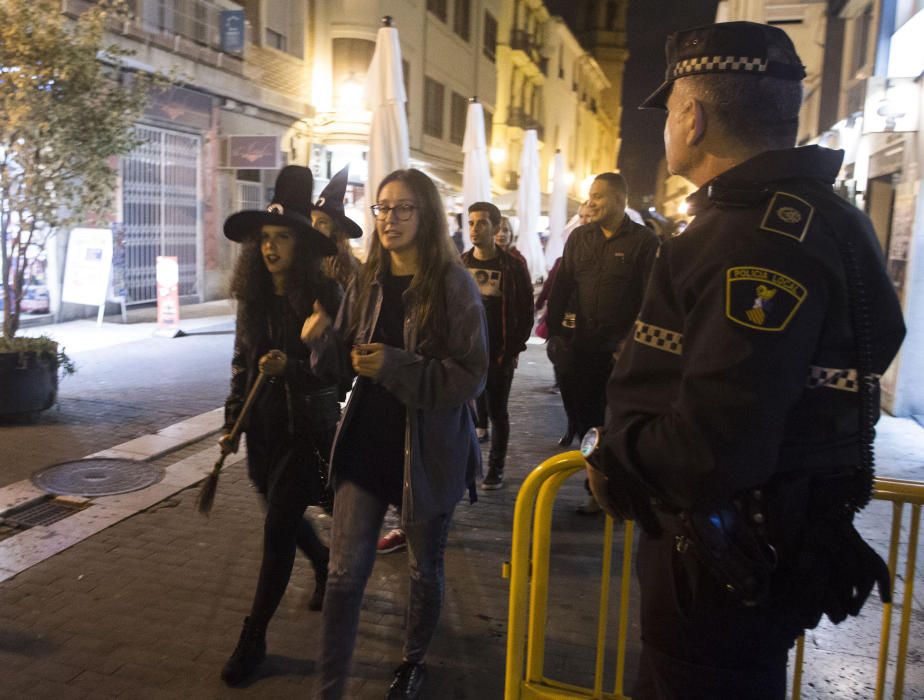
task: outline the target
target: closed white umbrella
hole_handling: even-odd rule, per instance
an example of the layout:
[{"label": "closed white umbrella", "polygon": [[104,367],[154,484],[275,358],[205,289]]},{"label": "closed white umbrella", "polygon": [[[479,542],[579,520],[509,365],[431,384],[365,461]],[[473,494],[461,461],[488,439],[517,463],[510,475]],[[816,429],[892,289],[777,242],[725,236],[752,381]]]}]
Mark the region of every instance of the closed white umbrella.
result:
[{"label": "closed white umbrella", "polygon": [[392,171],[409,167],[409,145],[408,128],[405,107],[406,97],[398,32],[392,25],[392,18],[386,15],[382,20],[382,27],[378,30],[375,48],[366,79],[365,92],[366,103],[372,113],[369,137],[368,166],[368,176],[366,188],[366,228],[363,241],[368,247],[368,240],[374,229],[371,213],[368,206],[374,204],[379,183]]},{"label": "closed white umbrella", "polygon": [[464,153],[463,172],[463,222],[462,233],[464,249],[471,248],[471,243],[466,218],[469,205],[479,201],[491,202],[491,188],[490,173],[485,133],[483,108],[475,96],[469,102],[464,139],[462,148]]},{"label": "closed white umbrella", "polygon": [[545,261],[547,269],[551,269],[557,258],[562,255],[564,244],[563,234],[567,221],[567,194],[568,186],[564,158],[558,149],[553,160],[553,182],[549,215],[549,235],[546,243],[545,254]]},{"label": "closed white umbrella", "polygon": [[546,266],[538,230],[538,221],[540,213],[540,197],[539,176],[540,164],[537,132],[532,129],[525,131],[520,161],[520,173],[517,206],[517,214],[519,221],[518,248],[526,260],[531,279],[536,282],[544,278],[546,274]]}]

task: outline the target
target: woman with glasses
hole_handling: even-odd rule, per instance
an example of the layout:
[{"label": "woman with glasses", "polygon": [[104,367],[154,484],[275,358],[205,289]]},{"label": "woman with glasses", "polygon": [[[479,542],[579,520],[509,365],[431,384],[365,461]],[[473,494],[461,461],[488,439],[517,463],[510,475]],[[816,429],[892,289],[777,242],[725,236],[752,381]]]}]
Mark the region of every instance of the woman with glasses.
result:
[{"label": "woman with glasses", "polygon": [[453,510],[466,489],[475,501],[475,481],[481,471],[481,457],[469,404],[482,390],[487,366],[486,320],[478,291],[470,274],[463,268],[448,233],[442,203],[433,181],[414,169],[394,171],[379,186],[374,212],[376,234],[371,240],[367,262],[348,292],[334,324],[320,306],[304,325],[301,338],[311,346],[313,370],[331,378],[359,375],[339,428],[330,462],[335,499],[331,539],[331,559],[323,619],[322,646],[317,696],[326,700],[343,697],[352,659],[364,589],[374,563],[378,535],[388,504],[401,505],[402,525],[407,535],[410,583],[403,657],[386,698],[418,698],[425,678],[424,659],[440,613],[443,591],[443,554]]}]

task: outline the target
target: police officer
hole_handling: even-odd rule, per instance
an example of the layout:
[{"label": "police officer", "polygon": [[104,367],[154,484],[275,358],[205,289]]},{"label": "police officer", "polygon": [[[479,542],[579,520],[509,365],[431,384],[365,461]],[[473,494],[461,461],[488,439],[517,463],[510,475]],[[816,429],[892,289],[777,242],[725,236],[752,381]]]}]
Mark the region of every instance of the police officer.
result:
[{"label": "police officer", "polygon": [[884,270],[881,252],[869,220],[831,191],[844,153],[813,146],[794,149],[804,69],[789,38],[777,27],[733,21],[684,31],[668,37],[666,81],[641,106],[666,110],[665,143],[669,169],[700,187],[688,200],[695,218],[683,234],[662,244],[634,331],[608,385],[609,418],[604,432],[585,441],[592,489],[609,513],[637,519],[644,529],[638,552],[641,604],[642,653],[636,698],[781,698],[785,695],[787,654],[796,637],[825,613],[835,622],[857,612],[875,583],[886,596],[889,582],[883,561],[854,531],[851,516],[869,500],[872,481],[872,431],[879,414],[876,377],[887,369],[905,334],[899,303]]}]

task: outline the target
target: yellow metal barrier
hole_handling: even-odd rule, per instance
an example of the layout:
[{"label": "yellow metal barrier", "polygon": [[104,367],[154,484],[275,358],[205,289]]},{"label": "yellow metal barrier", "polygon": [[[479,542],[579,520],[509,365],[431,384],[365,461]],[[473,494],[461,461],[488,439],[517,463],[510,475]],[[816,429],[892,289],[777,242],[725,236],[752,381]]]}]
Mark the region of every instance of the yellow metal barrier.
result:
[{"label": "yellow metal barrier", "polygon": [[[563,482],[584,468],[584,461],[579,451],[570,451],[545,460],[524,480],[517,497],[514,514],[511,559],[502,574],[510,579],[505,694],[505,700],[561,700],[587,698],[607,700],[631,700],[624,692],[630,583],[632,572],[633,522],[625,522],[617,642],[615,652],[616,669],[612,692],[603,691],[613,540],[613,521],[608,516],[605,521],[601,583],[596,640],[594,683],[592,689],[549,679],[544,675],[545,631],[547,616],[552,509],[555,498]],[[893,505],[891,536],[888,562],[894,591],[899,552],[903,508],[906,503],[912,506],[905,559],[905,576],[892,697],[903,697],[921,509],[924,499],[924,484],[880,477],[875,483],[874,499],[891,501]],[[883,609],[875,699],[880,700],[884,697],[889,659],[892,605],[886,604]],[[793,666],[792,699],[800,699],[804,653],[804,638],[798,638]]]}]

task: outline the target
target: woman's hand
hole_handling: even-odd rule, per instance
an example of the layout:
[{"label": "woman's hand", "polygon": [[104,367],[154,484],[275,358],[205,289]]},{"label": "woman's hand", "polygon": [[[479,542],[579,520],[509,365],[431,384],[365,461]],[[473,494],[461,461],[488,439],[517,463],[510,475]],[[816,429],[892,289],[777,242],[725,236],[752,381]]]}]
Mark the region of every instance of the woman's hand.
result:
[{"label": "woman's hand", "polygon": [[302,328],[300,336],[302,342],[308,344],[318,340],[322,335],[331,325],[331,319],[319,301],[315,301],[313,307],[314,311],[306,320]]},{"label": "woman's hand", "polygon": [[354,345],[351,352],[351,358],[353,369],[360,376],[367,377],[374,380],[378,378],[384,362],[384,344],[379,343],[364,344]]},{"label": "woman's hand", "polygon": [[222,455],[226,455],[237,452],[239,444],[237,440],[232,440],[231,433],[225,434],[220,438],[218,442]]},{"label": "woman's hand", "polygon": [[262,356],[259,361],[259,370],[269,376],[280,376],[284,374],[287,363],[287,356],[282,351],[274,349]]}]

